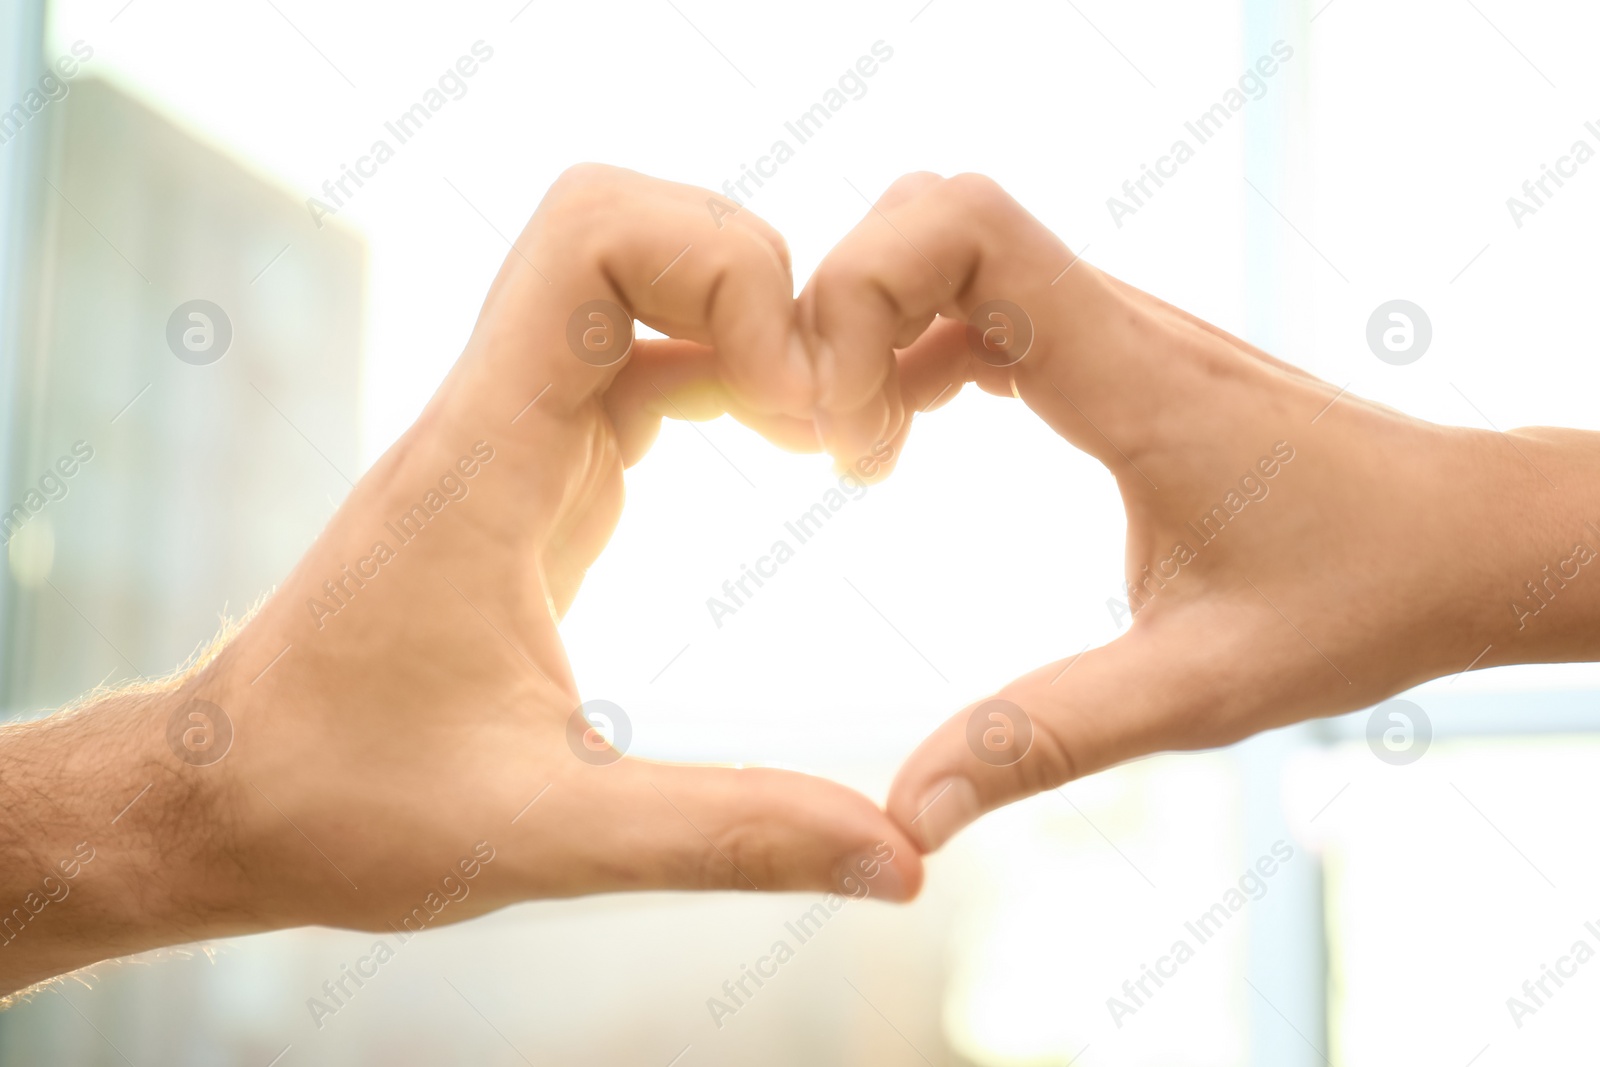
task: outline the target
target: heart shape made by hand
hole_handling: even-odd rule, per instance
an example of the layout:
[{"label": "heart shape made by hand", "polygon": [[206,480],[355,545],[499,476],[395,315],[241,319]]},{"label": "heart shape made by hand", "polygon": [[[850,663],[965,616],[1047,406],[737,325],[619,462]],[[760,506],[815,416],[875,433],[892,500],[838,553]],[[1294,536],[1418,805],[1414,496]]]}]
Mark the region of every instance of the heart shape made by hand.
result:
[{"label": "heart shape made by hand", "polygon": [[[1484,614],[1447,609],[1440,588],[1464,580],[1446,559],[1397,558],[1386,546],[1473,528],[1482,501],[1452,501],[1441,490],[1468,471],[1525,495],[1518,461],[1465,432],[1431,426],[1357,399],[1086,264],[988,178],[915,174],[897,181],[819,265],[797,298],[783,238],[750,212],[704,191],[606,167],[581,166],[558,179],[504,261],[462,356],[412,428],[369,470],[281,589],[179,691],[224,710],[231,727],[227,759],[174,767],[230,828],[213,843],[239,874],[206,888],[234,929],[312,922],[382,929],[397,923],[477,844],[495,853],[491,874],[437,920],[456,920],[526,898],[657,887],[812,888],[906,900],[922,881],[920,857],[987,810],[1115,763],[1162,749],[1215,746],[1277,724],[1358,707],[1462,665],[1488,641],[1505,640]],[[887,476],[917,414],[942,405],[966,383],[1021,403],[1115,475],[1127,513],[1127,632],[1107,645],[1050,662],[952,716],[907,758],[886,807],[830,782],[780,770],[661,765],[623,756],[582,706],[556,627],[621,513],[623,469],[645,454],[664,417],[702,419],[728,411],[788,449],[825,451],[871,479]],[[634,340],[635,318],[666,337]]]}]

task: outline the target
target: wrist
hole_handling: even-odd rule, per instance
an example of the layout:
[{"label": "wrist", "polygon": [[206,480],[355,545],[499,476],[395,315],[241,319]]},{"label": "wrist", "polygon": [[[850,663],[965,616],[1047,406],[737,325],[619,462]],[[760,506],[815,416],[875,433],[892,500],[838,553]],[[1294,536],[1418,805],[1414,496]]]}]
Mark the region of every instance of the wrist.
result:
[{"label": "wrist", "polygon": [[1427,461],[1415,466],[1413,528],[1422,541],[1399,546],[1401,555],[1413,560],[1409,595],[1421,612],[1400,612],[1409,635],[1432,631],[1444,640],[1417,640],[1432,647],[1427,678],[1510,664],[1600,659],[1600,501],[1593,487],[1600,486],[1600,437],[1575,431],[1519,430],[1506,433],[1418,424],[1433,446]]},{"label": "wrist", "polygon": [[1508,658],[1504,662],[1568,662],[1600,658],[1600,490],[1600,434],[1565,429],[1529,428],[1491,435],[1505,457],[1507,487],[1499,507],[1507,564],[1496,569],[1498,601],[1489,605]]}]

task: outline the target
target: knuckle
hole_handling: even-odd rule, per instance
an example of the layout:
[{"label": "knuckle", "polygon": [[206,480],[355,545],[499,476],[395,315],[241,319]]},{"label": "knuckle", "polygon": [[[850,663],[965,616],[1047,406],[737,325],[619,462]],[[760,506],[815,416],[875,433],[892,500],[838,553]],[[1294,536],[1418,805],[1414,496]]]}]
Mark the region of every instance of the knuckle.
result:
[{"label": "knuckle", "polygon": [[789,245],[785,238],[775,230],[763,234],[764,239],[776,257],[785,275],[792,276],[792,257]]},{"label": "knuckle", "polygon": [[550,186],[550,196],[560,198],[589,194],[612,187],[625,172],[613,166],[592,162],[581,162],[568,166]]},{"label": "knuckle", "polygon": [[1033,749],[1018,766],[1030,794],[1058,787],[1079,777],[1078,769],[1079,761],[1069,740],[1044,724],[1036,722]]},{"label": "knuckle", "polygon": [[865,293],[876,291],[881,273],[881,246],[868,244],[845,256],[828,256],[814,273],[810,285],[822,307],[840,298],[852,301]]},{"label": "knuckle", "polygon": [[786,260],[780,256],[779,251],[766,236],[752,228],[740,226],[723,228],[713,239],[710,247],[711,263],[718,275],[742,281],[764,278],[775,273],[787,275]]},{"label": "knuckle", "polygon": [[955,207],[991,223],[1006,221],[1013,217],[1018,207],[1016,202],[999,183],[989,176],[977,173],[967,172],[951,177],[940,186],[940,193],[952,201]]},{"label": "knuckle", "polygon": [[1041,703],[1037,693],[1002,690],[997,696],[1013,703],[1027,716],[1031,733],[1030,748],[1011,768],[1026,795],[1057,787],[1080,776],[1081,756],[1074,741],[1071,723],[1063,721],[1064,708]]},{"label": "knuckle", "polygon": [[879,199],[880,204],[894,204],[913,198],[931,188],[942,184],[945,180],[941,175],[930,171],[914,171],[906,174],[892,182]]},{"label": "knuckle", "polygon": [[749,889],[759,887],[770,887],[764,849],[760,846],[757,831],[741,823],[714,830],[708,837],[708,844],[699,857],[698,883],[710,889]]},{"label": "knuckle", "polygon": [[620,202],[616,188],[618,171],[602,164],[579,163],[566,169],[549,188],[537,213],[539,231],[560,247],[570,249],[602,247],[608,243]]},{"label": "knuckle", "polygon": [[943,190],[950,195],[975,203],[987,203],[993,199],[1007,196],[1002,187],[990,176],[976,172],[963,172],[950,178],[943,184]]}]

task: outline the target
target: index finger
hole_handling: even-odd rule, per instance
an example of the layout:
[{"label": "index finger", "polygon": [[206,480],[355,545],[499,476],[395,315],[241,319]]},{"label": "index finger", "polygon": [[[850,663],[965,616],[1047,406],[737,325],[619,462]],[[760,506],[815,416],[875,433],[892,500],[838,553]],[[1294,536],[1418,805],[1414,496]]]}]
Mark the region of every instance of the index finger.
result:
[{"label": "index finger", "polygon": [[746,405],[763,412],[810,413],[814,386],[810,358],[797,332],[788,251],[775,231],[745,210],[726,217],[709,192],[610,167],[585,165],[569,169],[552,187],[512,249],[490,293],[471,344],[492,372],[510,410],[547,390],[544,411],[570,411],[606,388],[631,355],[634,318],[672,337],[713,346],[723,380]]},{"label": "index finger", "polygon": [[[1127,301],[1109,294],[1105,280],[988,177],[968,174],[946,179],[916,174],[895,185],[819,266],[799,298],[800,324],[815,352],[819,393],[825,405],[856,406],[876,390],[894,387],[894,374],[911,374],[907,387],[933,370],[953,380],[974,380],[987,391],[1021,398],[1069,440],[1117,470],[1117,456],[1091,421],[1107,403],[1127,406],[1127,379],[1140,380],[1128,365],[1101,358],[1100,353],[1140,349],[1120,335],[1129,328],[1117,311]],[[836,454],[859,446],[858,436],[873,413],[868,412],[829,443]],[[917,358],[897,361],[896,350],[909,348]],[[953,321],[928,330],[937,315]]]}]

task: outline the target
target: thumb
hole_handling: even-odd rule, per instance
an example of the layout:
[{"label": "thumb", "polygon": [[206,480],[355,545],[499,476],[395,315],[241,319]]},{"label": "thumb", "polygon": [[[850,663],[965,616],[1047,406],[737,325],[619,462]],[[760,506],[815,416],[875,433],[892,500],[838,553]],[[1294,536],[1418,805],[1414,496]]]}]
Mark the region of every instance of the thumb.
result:
[{"label": "thumb", "polygon": [[635,830],[629,850],[632,888],[731,889],[774,891],[829,891],[848,896],[905,902],[920,890],[923,874],[919,849],[879,807],[863,795],[834,782],[786,770],[759,768],[728,768],[656,763],[628,758],[605,770],[617,772],[606,799]]},{"label": "thumb", "polygon": [[1197,723],[1216,719],[1196,714],[1204,703],[1199,663],[1185,660],[1181,648],[1137,628],[1109,644],[1047,665],[1021,677],[992,696],[968,706],[928,736],[901,767],[889,794],[888,813],[925,852],[936,850],[954,834],[986,812],[1120,762],[1166,748],[1195,746],[1201,739]]}]

